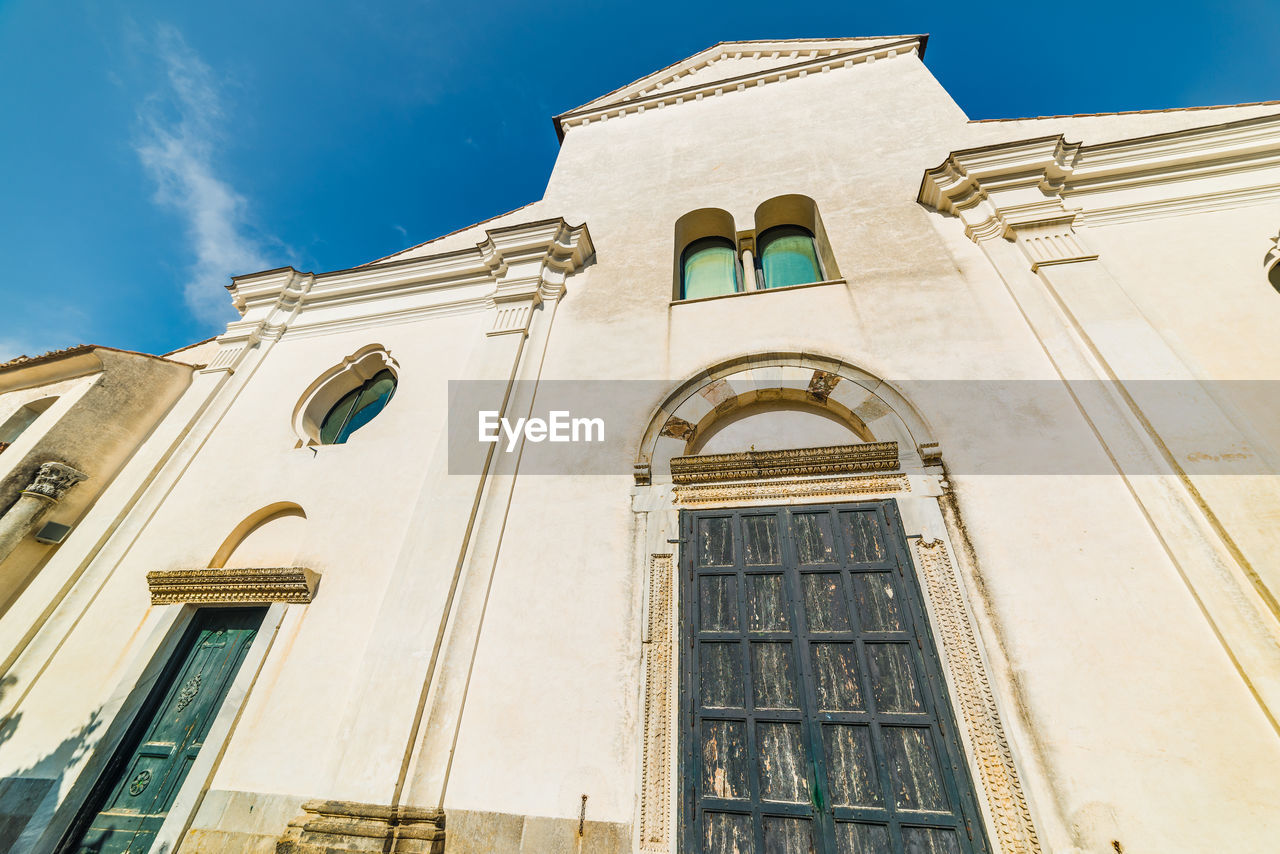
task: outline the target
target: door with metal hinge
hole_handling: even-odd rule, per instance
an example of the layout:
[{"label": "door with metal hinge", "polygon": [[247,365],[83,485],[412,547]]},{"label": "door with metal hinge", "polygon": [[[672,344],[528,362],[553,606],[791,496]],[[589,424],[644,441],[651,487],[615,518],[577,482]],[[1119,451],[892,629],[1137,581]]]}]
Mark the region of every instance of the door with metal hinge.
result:
[{"label": "door with metal hinge", "polygon": [[266,613],[266,608],[202,609],[195,617],[169,663],[139,713],[133,727],[116,752],[58,852],[62,854],[143,854],[148,851],[197,755]]},{"label": "door with metal hinge", "polygon": [[682,512],[680,825],[682,851],[723,854],[985,854],[988,850],[935,648],[894,501]]}]

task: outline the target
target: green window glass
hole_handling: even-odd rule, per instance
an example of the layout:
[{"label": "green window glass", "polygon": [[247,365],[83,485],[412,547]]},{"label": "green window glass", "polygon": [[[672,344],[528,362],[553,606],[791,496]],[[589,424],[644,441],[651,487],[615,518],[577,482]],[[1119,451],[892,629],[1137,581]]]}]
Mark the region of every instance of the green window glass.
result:
[{"label": "green window glass", "polygon": [[357,430],[369,422],[382,410],[393,395],[397,384],[394,375],[388,370],[384,369],[356,388],[344,395],[328,412],[322,422],[320,430],[320,443],[325,444],[342,444]]},{"label": "green window glass", "polygon": [[710,237],[692,241],[682,254],[682,299],[691,299],[733,293],[739,290],[735,247],[732,242],[724,238]]},{"label": "green window glass", "polygon": [[764,288],[779,288],[820,281],[822,277],[813,236],[808,230],[798,226],[780,226],[766,230],[758,241],[760,246],[759,261],[763,274]]}]

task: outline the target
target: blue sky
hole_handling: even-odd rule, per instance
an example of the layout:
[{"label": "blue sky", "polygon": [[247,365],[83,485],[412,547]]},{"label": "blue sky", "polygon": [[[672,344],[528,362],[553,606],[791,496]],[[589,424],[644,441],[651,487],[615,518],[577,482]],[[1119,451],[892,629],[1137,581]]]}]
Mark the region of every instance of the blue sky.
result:
[{"label": "blue sky", "polygon": [[539,198],[558,149],[550,117],[721,40],[930,32],[926,62],[971,118],[1176,107],[1280,99],[1280,4],[1256,0],[1226,3],[912,4],[732,2],[556,3],[296,2],[159,3],[104,0],[0,0],[0,337],[0,359],[85,342],[160,353],[217,333],[234,314],[222,288],[230,276],[288,264],[313,272],[350,267]]}]

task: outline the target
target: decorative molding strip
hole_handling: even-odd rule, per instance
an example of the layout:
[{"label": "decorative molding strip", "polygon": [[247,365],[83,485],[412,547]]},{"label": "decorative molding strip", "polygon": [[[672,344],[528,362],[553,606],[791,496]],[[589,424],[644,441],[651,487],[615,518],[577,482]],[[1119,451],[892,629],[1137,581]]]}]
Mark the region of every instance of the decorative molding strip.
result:
[{"label": "decorative molding strip", "polygon": [[644,669],[643,756],[640,816],[640,852],[664,854],[670,850],[671,825],[672,715],[674,641],[674,562],[672,554],[653,554],[650,559],[647,634],[643,649]]},{"label": "decorative molding strip", "polygon": [[283,567],[279,568],[215,568],[157,571],[148,572],[147,578],[152,604],[200,604],[262,602],[309,603],[313,600],[320,577],[315,571],[302,567]]},{"label": "decorative molding strip", "polygon": [[1247,205],[1261,205],[1274,204],[1280,197],[1280,186],[1270,184],[1260,187],[1193,194],[1152,201],[1083,209],[1076,220],[1080,225],[1095,226],[1133,222],[1233,209]]},{"label": "decorative molding strip", "polygon": [[955,687],[956,701],[960,708],[992,823],[992,830],[1002,854],[1037,854],[1041,849],[994,698],[994,694],[980,652],[975,631],[962,597],[960,582],[945,545],[940,539],[927,543],[916,539],[915,547],[918,563],[936,617],[935,625],[946,655],[946,666]]},{"label": "decorative molding strip", "polygon": [[276,854],[340,854],[344,852],[358,852],[380,851],[394,854],[443,854],[445,843],[445,818],[443,810],[401,806],[395,807],[336,800],[311,800],[302,805],[303,813],[291,821],[276,845]]},{"label": "decorative molding strip", "polygon": [[28,486],[22,490],[22,495],[30,495],[52,502],[58,502],[74,484],[88,479],[88,475],[70,466],[54,461],[49,461],[40,465],[35,476]]},{"label": "decorative molding strip", "polygon": [[[957,216],[974,242],[999,236],[1010,237],[1030,220],[1069,215],[1092,225],[1219,210],[1233,205],[1262,203],[1278,197],[1274,172],[1280,164],[1280,117],[1268,116],[1094,145],[1067,142],[1061,134],[953,152],[941,165],[925,172],[917,201],[941,213]],[[1120,190],[1144,190],[1130,202],[1113,203]],[[1039,261],[1032,259],[1035,265],[1085,259],[1070,257]],[[1231,178],[1229,191],[1220,189],[1226,177]],[[1101,203],[1091,210],[1092,200]]]},{"label": "decorative molding strip", "polygon": [[381,323],[382,317],[418,313],[460,313],[472,310],[486,310],[514,298],[534,301],[558,298],[565,290],[565,279],[589,263],[595,251],[586,225],[572,226],[559,217],[486,229],[484,239],[471,248],[318,274],[302,273],[287,267],[233,278],[233,301],[244,317],[230,324],[219,341],[224,348],[239,346],[240,351],[217,357],[207,371],[232,370],[257,340],[272,340],[288,332],[329,330]]},{"label": "decorative molding strip", "polygon": [[784,478],[750,482],[680,485],[674,486],[674,499],[677,505],[689,507],[715,505],[808,500],[910,492],[910,482],[905,474],[896,473],[826,478]]},{"label": "decorative molding strip", "polygon": [[670,464],[673,482],[678,485],[777,478],[796,478],[878,471],[892,471],[899,467],[898,445],[895,441],[864,444],[768,451],[751,451],[739,453],[673,457]]},{"label": "decorative molding strip", "polygon": [[[810,54],[794,63],[756,70],[745,74],[699,83],[691,78],[691,84],[677,89],[667,89],[653,86],[643,92],[604,102],[599,99],[577,109],[554,117],[562,139],[572,128],[644,112],[701,100],[705,97],[715,97],[732,92],[741,92],[768,84],[863,64],[872,64],[878,59],[890,59],[900,55],[919,55],[923,38],[909,37],[861,49],[845,50],[833,49],[788,51],[796,58],[801,53]],[[732,51],[739,54],[752,54],[750,49]],[[753,52],[779,54],[780,50],[762,51]],[[674,82],[678,74],[669,81]]]}]

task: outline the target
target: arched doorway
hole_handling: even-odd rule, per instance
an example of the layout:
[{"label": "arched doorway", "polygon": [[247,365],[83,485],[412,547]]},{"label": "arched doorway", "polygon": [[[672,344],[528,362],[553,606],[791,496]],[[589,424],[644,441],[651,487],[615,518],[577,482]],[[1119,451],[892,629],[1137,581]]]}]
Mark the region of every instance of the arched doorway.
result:
[{"label": "arched doorway", "polygon": [[670,545],[650,554],[646,658],[644,783],[639,830],[642,850],[712,851],[941,852],[1036,851],[1039,846],[996,709],[962,582],[955,571],[938,498],[945,488],[945,473],[926,422],[892,386],[838,360],[802,354],[770,354],[716,366],[680,385],[654,413],[637,457],[636,476],[648,542]]}]

